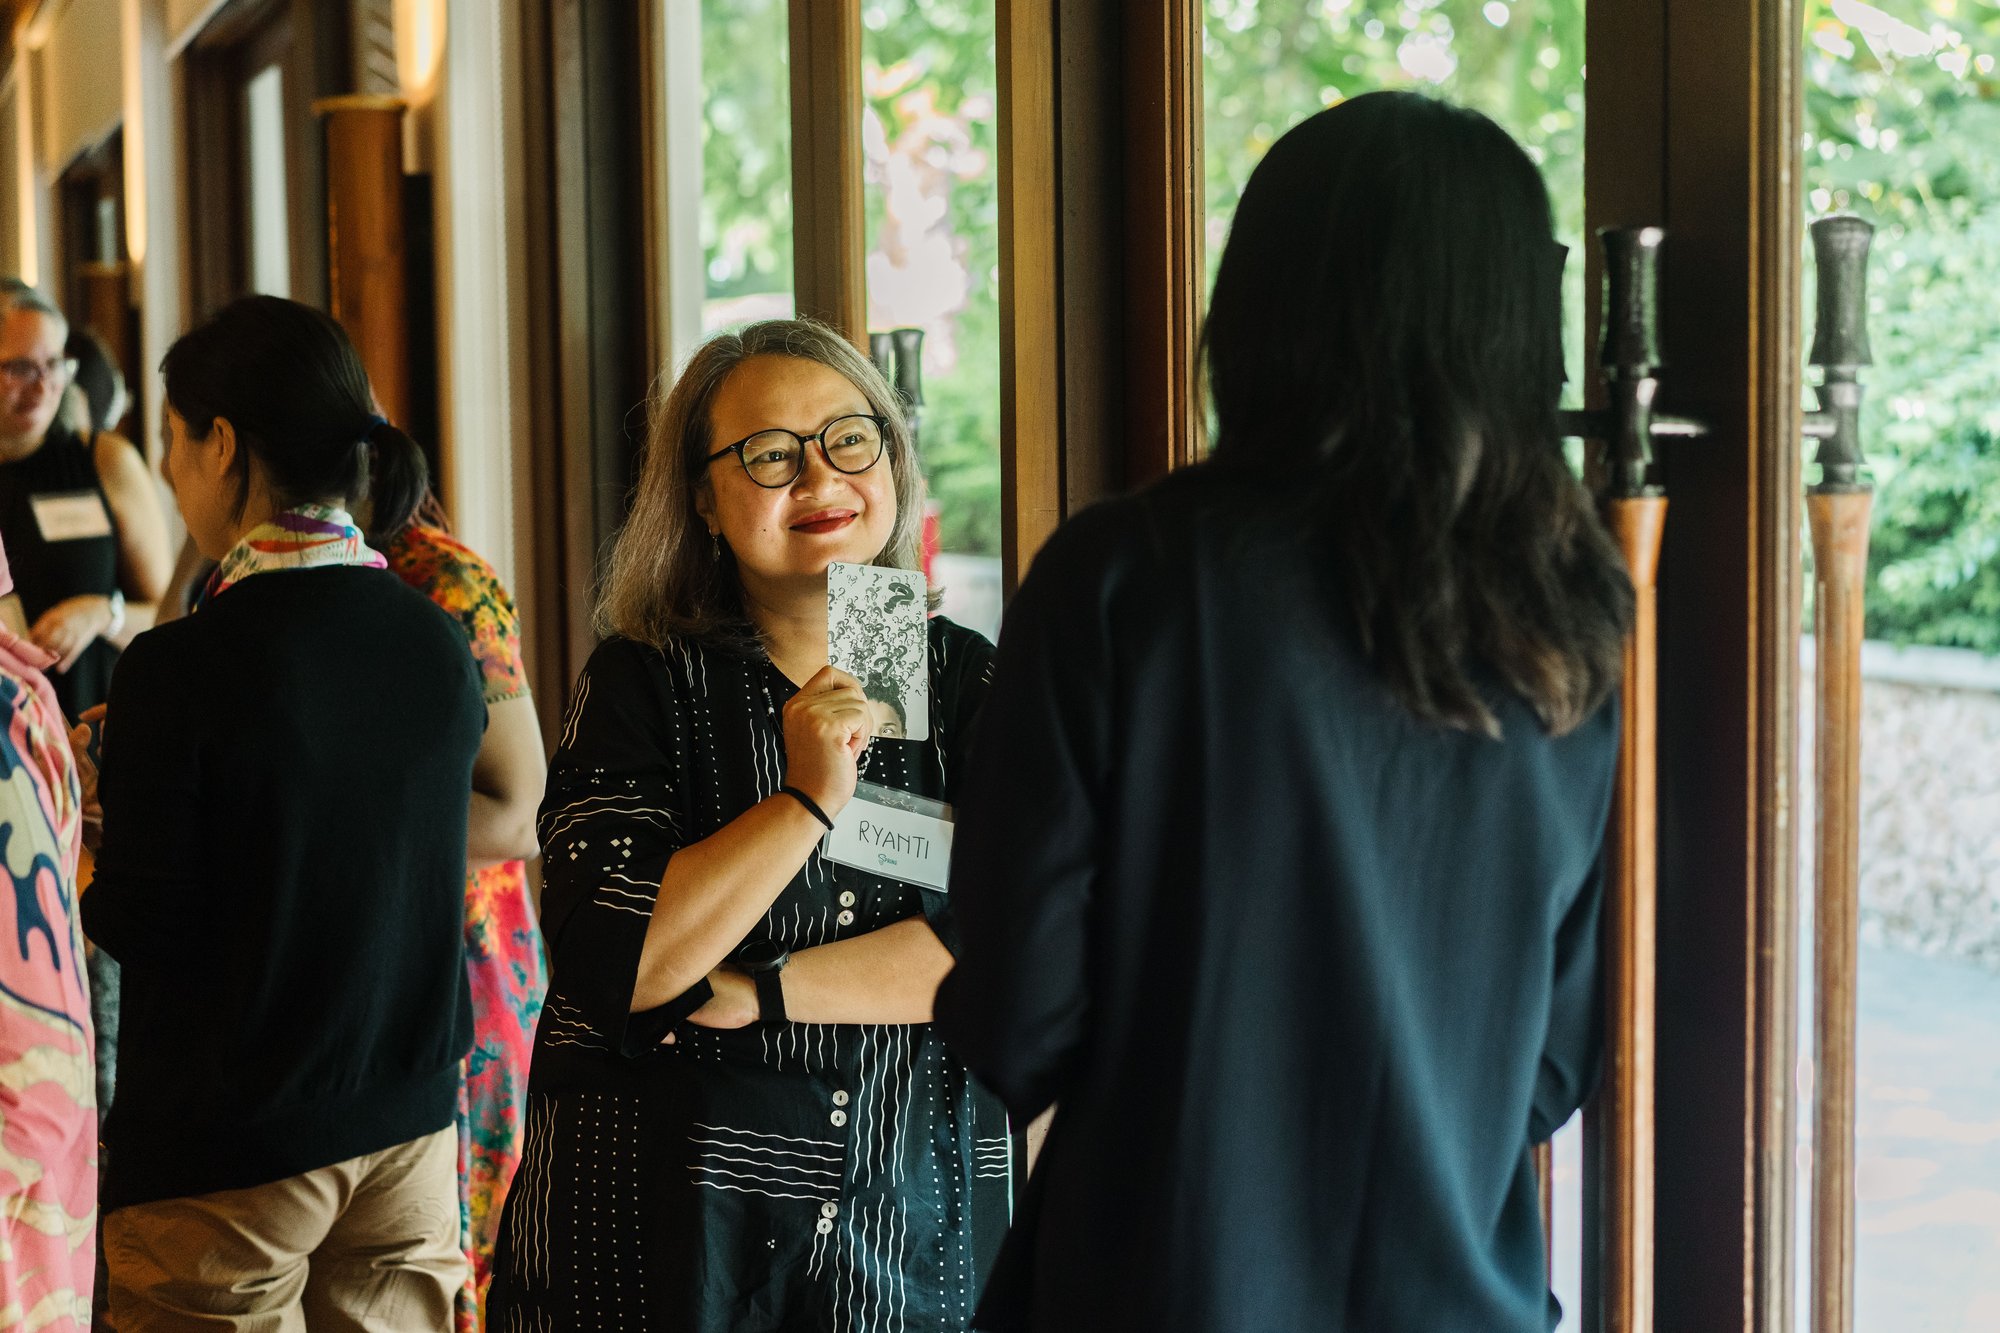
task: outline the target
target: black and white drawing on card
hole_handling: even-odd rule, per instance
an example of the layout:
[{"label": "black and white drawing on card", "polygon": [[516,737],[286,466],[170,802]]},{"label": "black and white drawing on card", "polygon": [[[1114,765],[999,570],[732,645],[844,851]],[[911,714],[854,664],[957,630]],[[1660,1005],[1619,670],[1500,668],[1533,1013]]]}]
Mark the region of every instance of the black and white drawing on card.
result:
[{"label": "black and white drawing on card", "polygon": [[929,735],[928,644],[926,629],[927,585],[922,572],[835,562],[828,569],[829,663],[859,679],[869,700],[877,737],[922,740]]}]

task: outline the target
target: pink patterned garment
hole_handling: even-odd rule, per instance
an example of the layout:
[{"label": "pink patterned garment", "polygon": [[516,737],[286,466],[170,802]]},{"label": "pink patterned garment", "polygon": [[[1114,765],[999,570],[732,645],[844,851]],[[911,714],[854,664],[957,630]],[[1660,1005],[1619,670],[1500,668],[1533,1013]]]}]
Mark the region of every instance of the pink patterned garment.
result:
[{"label": "pink patterned garment", "polygon": [[[12,894],[12,930],[0,928],[0,1330],[87,1330],[90,1325],[97,1181],[93,1039],[75,892],[81,814],[78,780],[61,713],[42,671],[55,659],[0,627],[0,841]],[[0,596],[13,586],[0,551]]]}]

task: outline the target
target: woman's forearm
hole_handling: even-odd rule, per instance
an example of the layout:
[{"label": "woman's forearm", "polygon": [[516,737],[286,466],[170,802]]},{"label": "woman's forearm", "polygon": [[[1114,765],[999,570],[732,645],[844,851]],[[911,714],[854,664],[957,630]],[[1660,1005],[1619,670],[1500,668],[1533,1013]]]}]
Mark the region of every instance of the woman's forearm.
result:
[{"label": "woman's forearm", "polygon": [[157,624],[159,606],[158,602],[135,602],[127,598],[123,622],[115,633],[108,632],[101,636],[121,651],[138,635]]},{"label": "woman's forearm", "polygon": [[798,801],[780,793],[759,803],[709,837],[673,854],[663,875],[644,942],[631,1007],[636,1012],[657,1007],[680,996],[722,962],[752,930],[804,864],[826,830]]},{"label": "woman's forearm", "polygon": [[938,986],[953,964],[952,957],[924,917],[913,917],[872,932],[795,952],[781,975],[787,1018],[797,1022],[899,1024],[929,1023]]},{"label": "woman's forearm", "polygon": [[547,775],[540,728],[532,695],[523,693],[488,704],[488,726],[474,763],[467,838],[467,859],[473,869],[509,861],[531,859],[539,853],[536,818]]}]

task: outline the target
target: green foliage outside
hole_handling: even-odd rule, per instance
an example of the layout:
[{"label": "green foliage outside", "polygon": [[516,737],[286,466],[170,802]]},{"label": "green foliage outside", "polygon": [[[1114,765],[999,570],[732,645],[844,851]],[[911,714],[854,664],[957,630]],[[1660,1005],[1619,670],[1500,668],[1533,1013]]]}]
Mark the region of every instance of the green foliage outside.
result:
[{"label": "green foliage outside", "polygon": [[1867,372],[1863,440],[1877,488],[1867,623],[1869,637],[2000,652],[2000,289],[2000,81],[1995,80],[1995,53],[2000,53],[2000,7],[1982,0],[1881,0],[1877,6],[1809,0],[1806,32],[1807,124],[1805,175],[1809,214],[1850,210],[1878,225],[1870,273],[1870,333],[1875,366]]},{"label": "green foliage outside", "polygon": [[745,298],[784,293],[787,308],[793,284],[793,204],[791,190],[790,100],[786,0],[702,0],[702,65],[704,77],[702,238],[707,265],[708,328],[740,321]]}]

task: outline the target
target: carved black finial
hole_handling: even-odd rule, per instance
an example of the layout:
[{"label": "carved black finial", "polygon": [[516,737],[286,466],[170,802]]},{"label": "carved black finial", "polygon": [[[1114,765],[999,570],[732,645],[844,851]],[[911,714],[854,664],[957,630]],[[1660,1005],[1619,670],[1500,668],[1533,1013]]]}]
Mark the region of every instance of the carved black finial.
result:
[{"label": "carved black finial", "polygon": [[1853,215],[1837,215],[1816,220],[1810,227],[1817,272],[1816,328],[1809,362],[1822,371],[1814,433],[1820,440],[1816,458],[1822,470],[1818,491],[1850,490],[1868,485],[1859,472],[1865,461],[1860,438],[1859,417],[1863,391],[1857,371],[1873,363],[1866,328],[1867,264],[1874,226]]},{"label": "carved black finial", "polygon": [[921,407],[924,402],[922,390],[922,346],[925,334],[921,328],[908,327],[894,330],[890,334],[895,350],[895,368],[894,383],[907,406],[912,408]]},{"label": "carved black finial", "polygon": [[1660,364],[1658,332],[1658,273],[1660,249],[1666,233],[1660,227],[1611,228],[1600,232],[1606,276],[1606,300],[1600,362],[1606,377],[1612,425],[1607,441],[1612,494],[1631,497],[1647,494],[1652,484],[1653,407],[1658,385],[1655,374]]}]

